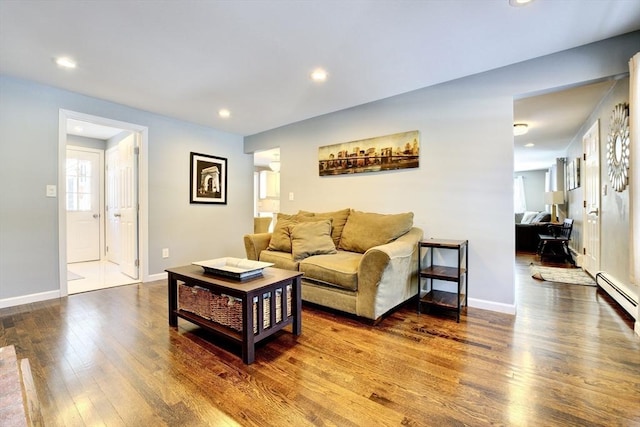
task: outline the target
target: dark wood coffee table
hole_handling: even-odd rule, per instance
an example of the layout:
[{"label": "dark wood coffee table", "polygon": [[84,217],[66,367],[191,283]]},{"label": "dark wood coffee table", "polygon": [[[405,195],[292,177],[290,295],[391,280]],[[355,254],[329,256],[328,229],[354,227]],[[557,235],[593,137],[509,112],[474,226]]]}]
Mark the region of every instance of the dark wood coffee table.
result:
[{"label": "dark wood coffee table", "polygon": [[[291,324],[293,335],[301,335],[301,281],[302,273],[274,268],[265,268],[261,276],[242,281],[204,273],[202,267],[191,265],[167,269],[168,277],[168,314],[170,327],[178,327],[178,316],[219,336],[242,344],[242,361],[247,364],[253,363],[255,358],[255,344]],[[207,289],[216,294],[225,294],[242,300],[242,331],[240,332],[187,311],[178,308],[178,280],[189,286],[197,286]],[[262,296],[269,292],[273,297],[268,299],[270,305],[268,327],[264,328],[264,300]],[[276,319],[276,294],[281,300],[281,319]],[[257,304],[257,332],[254,332],[254,311],[253,306],[255,299]],[[287,304],[286,287],[291,284],[290,308]]]}]

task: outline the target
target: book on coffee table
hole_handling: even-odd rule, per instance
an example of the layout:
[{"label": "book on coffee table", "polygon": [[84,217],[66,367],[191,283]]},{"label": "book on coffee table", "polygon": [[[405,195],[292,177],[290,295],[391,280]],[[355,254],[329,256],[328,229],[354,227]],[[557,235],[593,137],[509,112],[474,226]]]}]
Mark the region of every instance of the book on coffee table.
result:
[{"label": "book on coffee table", "polygon": [[229,257],[222,258],[193,262],[192,264],[200,266],[203,268],[205,273],[227,277],[239,280],[243,280],[262,275],[264,268],[274,265],[273,263],[262,262],[258,261]]}]

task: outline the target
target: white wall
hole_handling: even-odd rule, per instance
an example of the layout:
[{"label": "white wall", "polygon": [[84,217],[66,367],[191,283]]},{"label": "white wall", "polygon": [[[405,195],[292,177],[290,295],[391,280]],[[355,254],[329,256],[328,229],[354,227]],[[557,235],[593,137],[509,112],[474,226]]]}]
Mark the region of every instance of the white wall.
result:
[{"label": "white wall", "polygon": [[[58,131],[59,110],[64,109],[144,126],[149,128],[148,165],[149,238],[147,244],[149,254],[148,273],[152,275],[162,273],[167,267],[187,264],[193,261],[224,256],[244,256],[242,234],[252,231],[253,157],[243,153],[242,137],[51,87],[2,75],[0,79],[0,179],[3,184],[0,188],[0,307],[55,296],[58,289],[58,198],[45,198],[45,185],[58,183]],[[228,205],[189,205],[189,155],[191,151],[228,158]],[[170,248],[171,258],[161,259],[161,248]]]},{"label": "white wall", "polygon": [[[599,120],[600,156],[600,222],[601,232],[600,270],[606,272],[623,283],[629,283],[630,277],[630,261],[629,186],[623,192],[617,192],[612,189],[608,175],[607,160],[607,137],[609,133],[611,114],[616,104],[629,102],[629,78],[619,79],[609,93],[585,122],[570,144],[568,151],[570,158],[582,157],[583,150],[582,143],[582,137],[596,120]],[[583,215],[582,201],[584,197],[583,185],[585,177],[581,176],[581,187],[568,192],[569,202],[569,216],[575,219],[572,235],[572,248],[581,252],[582,248],[582,237]],[[581,163],[581,174],[584,169]]]},{"label": "white wall", "polygon": [[[281,147],[281,212],[294,212],[300,209],[326,211],[349,207],[364,211],[385,212],[414,211],[415,225],[424,229],[426,237],[469,239],[470,251],[469,282],[470,305],[508,312],[515,312],[513,198],[513,96],[562,87],[626,72],[628,60],[640,43],[640,32],[623,37],[567,51],[311,119],[245,138],[245,151],[252,152],[275,147]],[[421,151],[420,168],[400,171],[326,177],[318,177],[318,147],[331,144],[418,129],[421,135]],[[294,201],[287,201],[289,192],[294,192]]]}]

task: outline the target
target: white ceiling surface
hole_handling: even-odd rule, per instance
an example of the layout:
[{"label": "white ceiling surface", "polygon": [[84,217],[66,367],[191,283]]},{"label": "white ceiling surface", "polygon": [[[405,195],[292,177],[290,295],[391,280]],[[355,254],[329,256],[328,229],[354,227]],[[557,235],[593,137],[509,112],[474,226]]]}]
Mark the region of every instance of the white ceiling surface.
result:
[{"label": "white ceiling surface", "polygon": [[[514,137],[514,170],[519,171],[547,169],[554,163],[554,159],[566,156],[566,150],[582,126],[594,111],[600,102],[615,85],[614,79],[601,82],[575,87],[542,95],[519,99],[514,101],[514,122],[528,124],[528,132],[524,135]],[[529,143],[533,143],[534,147],[524,147]]]},{"label": "white ceiling surface", "polygon": [[103,140],[107,140],[125,131],[122,129],[105,126],[93,123],[90,123],[73,119],[67,119],[67,134],[75,135]]}]

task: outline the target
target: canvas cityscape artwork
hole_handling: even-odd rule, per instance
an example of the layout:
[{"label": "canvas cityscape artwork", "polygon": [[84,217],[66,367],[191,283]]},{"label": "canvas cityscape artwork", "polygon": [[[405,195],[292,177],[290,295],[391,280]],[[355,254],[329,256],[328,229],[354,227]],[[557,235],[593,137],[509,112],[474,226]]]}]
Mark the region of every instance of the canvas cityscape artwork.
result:
[{"label": "canvas cityscape artwork", "polygon": [[419,131],[416,130],[389,135],[359,140],[319,147],[319,176],[385,171],[419,167]]}]

